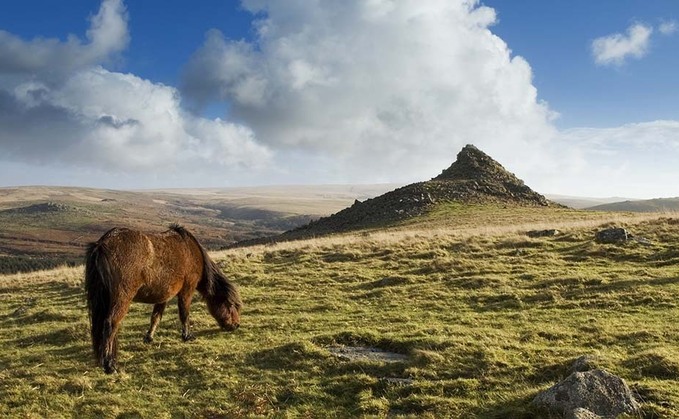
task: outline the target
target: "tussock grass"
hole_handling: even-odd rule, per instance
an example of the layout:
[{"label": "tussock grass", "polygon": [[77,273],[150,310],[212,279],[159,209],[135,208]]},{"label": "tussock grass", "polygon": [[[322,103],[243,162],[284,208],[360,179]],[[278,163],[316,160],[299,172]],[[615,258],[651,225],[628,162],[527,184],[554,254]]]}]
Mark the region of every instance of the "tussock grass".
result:
[{"label": "tussock grass", "polygon": [[[120,357],[123,372],[109,377],[94,366],[89,345],[86,305],[81,287],[82,267],[0,277],[0,415],[26,417],[237,417],[241,416],[328,417],[371,416],[478,417],[540,417],[529,405],[536,393],[568,375],[576,357],[592,354],[597,365],[625,378],[644,401],[640,417],[676,417],[679,410],[679,253],[679,220],[673,215],[608,218],[603,214],[511,210],[513,217],[499,209],[477,209],[478,216],[456,207],[455,224],[443,221],[452,215],[437,214],[422,225],[225,251],[213,254],[222,268],[240,287],[245,303],[242,327],[233,334],[219,332],[201,301],[194,302],[192,316],[196,342],[181,342],[176,307],[168,307],[152,345],[142,343],[152,306],[134,304],[122,326]],[[327,350],[333,345],[367,346],[408,356],[403,362],[344,361]],[[614,223],[649,241],[603,246],[592,241],[597,227]],[[527,238],[526,229],[558,228],[563,234],[545,238]]]}]

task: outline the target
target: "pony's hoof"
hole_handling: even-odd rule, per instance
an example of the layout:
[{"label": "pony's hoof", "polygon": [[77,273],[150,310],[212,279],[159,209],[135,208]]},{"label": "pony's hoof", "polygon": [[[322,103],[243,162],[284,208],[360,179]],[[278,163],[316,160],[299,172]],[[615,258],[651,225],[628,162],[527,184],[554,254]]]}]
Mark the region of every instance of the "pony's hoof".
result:
[{"label": "pony's hoof", "polygon": [[152,336],[147,334],[144,338],[143,341],[148,344],[153,342],[153,340],[154,340]]},{"label": "pony's hoof", "polygon": [[103,367],[106,374],[110,374],[117,373],[118,371],[116,364],[112,362],[106,362]]},{"label": "pony's hoof", "polygon": [[182,335],[182,338],[184,342],[192,341],[196,339],[195,335],[191,334],[186,334],[188,335]]}]

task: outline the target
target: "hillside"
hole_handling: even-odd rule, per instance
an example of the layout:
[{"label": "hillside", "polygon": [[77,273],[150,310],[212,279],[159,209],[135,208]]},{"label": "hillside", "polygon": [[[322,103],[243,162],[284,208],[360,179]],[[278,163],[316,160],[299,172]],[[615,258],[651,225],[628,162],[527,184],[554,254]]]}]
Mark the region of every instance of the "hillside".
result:
[{"label": "hillside", "polygon": [[662,198],[646,200],[628,200],[621,202],[617,202],[593,206],[586,208],[587,210],[602,211],[644,212],[674,212],[679,211],[679,197],[673,198]]},{"label": "hillside", "polygon": [[556,208],[561,206],[552,202],[532,190],[513,174],[509,172],[501,165],[473,145],[467,145],[458,154],[455,162],[433,179],[408,185],[364,201],[355,201],[353,205],[328,217],[324,217],[276,237],[270,240],[286,240],[330,234],[368,228],[378,228],[396,224],[427,215],[441,207],[453,204],[476,205],[480,204],[539,208],[543,207]]},{"label": "hillside", "polygon": [[624,201],[633,201],[635,200],[618,197],[601,198],[591,197],[584,197],[563,195],[551,194],[544,195],[550,200],[569,207],[577,209],[586,209],[594,206],[619,202]]},{"label": "hillside", "polygon": [[218,249],[240,240],[278,234],[345,207],[356,199],[364,199],[381,193],[394,186],[384,185],[321,185],[312,187],[275,187],[148,191],[122,191],[67,187],[28,187],[0,188],[0,272],[13,272],[52,267],[66,263],[80,263],[85,243],[95,240],[104,232],[115,226],[125,226],[151,230],[164,230],[170,223],[180,223],[194,232],[209,249]]},{"label": "hillside", "polygon": [[[245,304],[240,329],[234,333],[221,333],[198,297],[190,312],[196,341],[181,342],[176,304],[169,304],[152,345],[142,343],[152,306],[134,303],[123,324],[120,340],[120,361],[123,372],[112,376],[95,367],[88,339],[88,320],[82,287],[82,267],[0,277],[0,417],[360,417],[545,418],[529,404],[538,392],[567,377],[576,358],[590,354],[592,364],[624,378],[642,404],[638,418],[673,418],[679,408],[679,328],[673,327],[679,315],[679,219],[656,214],[611,214],[571,210],[481,205],[460,207],[453,220],[441,213],[398,230],[379,230],[212,253],[226,274],[239,285]],[[603,225],[620,225],[648,241],[605,246],[594,242],[594,233]],[[562,232],[555,237],[528,238],[525,231],[548,226]]]}]

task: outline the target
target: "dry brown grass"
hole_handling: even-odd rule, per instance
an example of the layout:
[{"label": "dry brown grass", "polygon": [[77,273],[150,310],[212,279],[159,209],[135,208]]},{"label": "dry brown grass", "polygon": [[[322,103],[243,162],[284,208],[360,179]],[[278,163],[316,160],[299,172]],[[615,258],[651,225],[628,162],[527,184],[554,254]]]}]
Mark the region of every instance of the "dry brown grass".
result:
[{"label": "dry brown grass", "polygon": [[488,219],[473,220],[464,224],[458,225],[452,223],[434,226],[428,223],[424,226],[416,225],[408,225],[382,229],[367,229],[360,232],[343,233],[299,240],[237,248],[226,251],[213,252],[214,257],[221,258],[234,254],[241,255],[254,254],[270,251],[301,249],[311,251],[334,246],[349,246],[367,243],[389,245],[394,243],[414,241],[433,240],[446,237],[460,239],[482,236],[523,235],[528,231],[535,230],[557,229],[561,231],[591,229],[598,227],[613,226],[621,226],[666,218],[679,218],[679,212],[641,213],[625,213],[573,211],[541,214],[534,212],[535,221],[525,221],[517,223],[499,224]]}]

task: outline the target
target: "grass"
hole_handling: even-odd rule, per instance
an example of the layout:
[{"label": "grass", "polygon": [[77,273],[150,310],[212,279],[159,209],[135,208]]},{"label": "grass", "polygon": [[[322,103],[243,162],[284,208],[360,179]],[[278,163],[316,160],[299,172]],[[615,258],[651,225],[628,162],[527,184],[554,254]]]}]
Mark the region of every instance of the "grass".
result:
[{"label": "grass", "polygon": [[[153,344],[142,343],[152,306],[135,304],[122,325],[120,361],[124,372],[109,377],[94,366],[89,345],[86,306],[81,285],[82,267],[0,276],[0,416],[35,417],[237,417],[241,416],[330,417],[401,415],[435,417],[526,418],[541,416],[529,406],[535,394],[568,375],[572,362],[581,355],[594,355],[597,365],[626,379],[644,402],[639,417],[678,417],[679,398],[679,219],[671,215],[626,216],[572,212],[555,213],[493,208],[467,213],[467,209],[448,207],[424,223],[396,229],[231,250],[213,254],[223,269],[240,287],[245,303],[242,327],[233,334],[219,332],[202,302],[196,301],[191,312],[197,341],[181,343],[176,306],[168,307]],[[407,355],[405,362],[347,361],[333,356],[327,348],[338,345],[368,346]],[[614,221],[649,241],[604,246],[593,241],[595,230]],[[559,229],[563,234],[546,238],[529,238],[522,232],[533,227]]]}]

